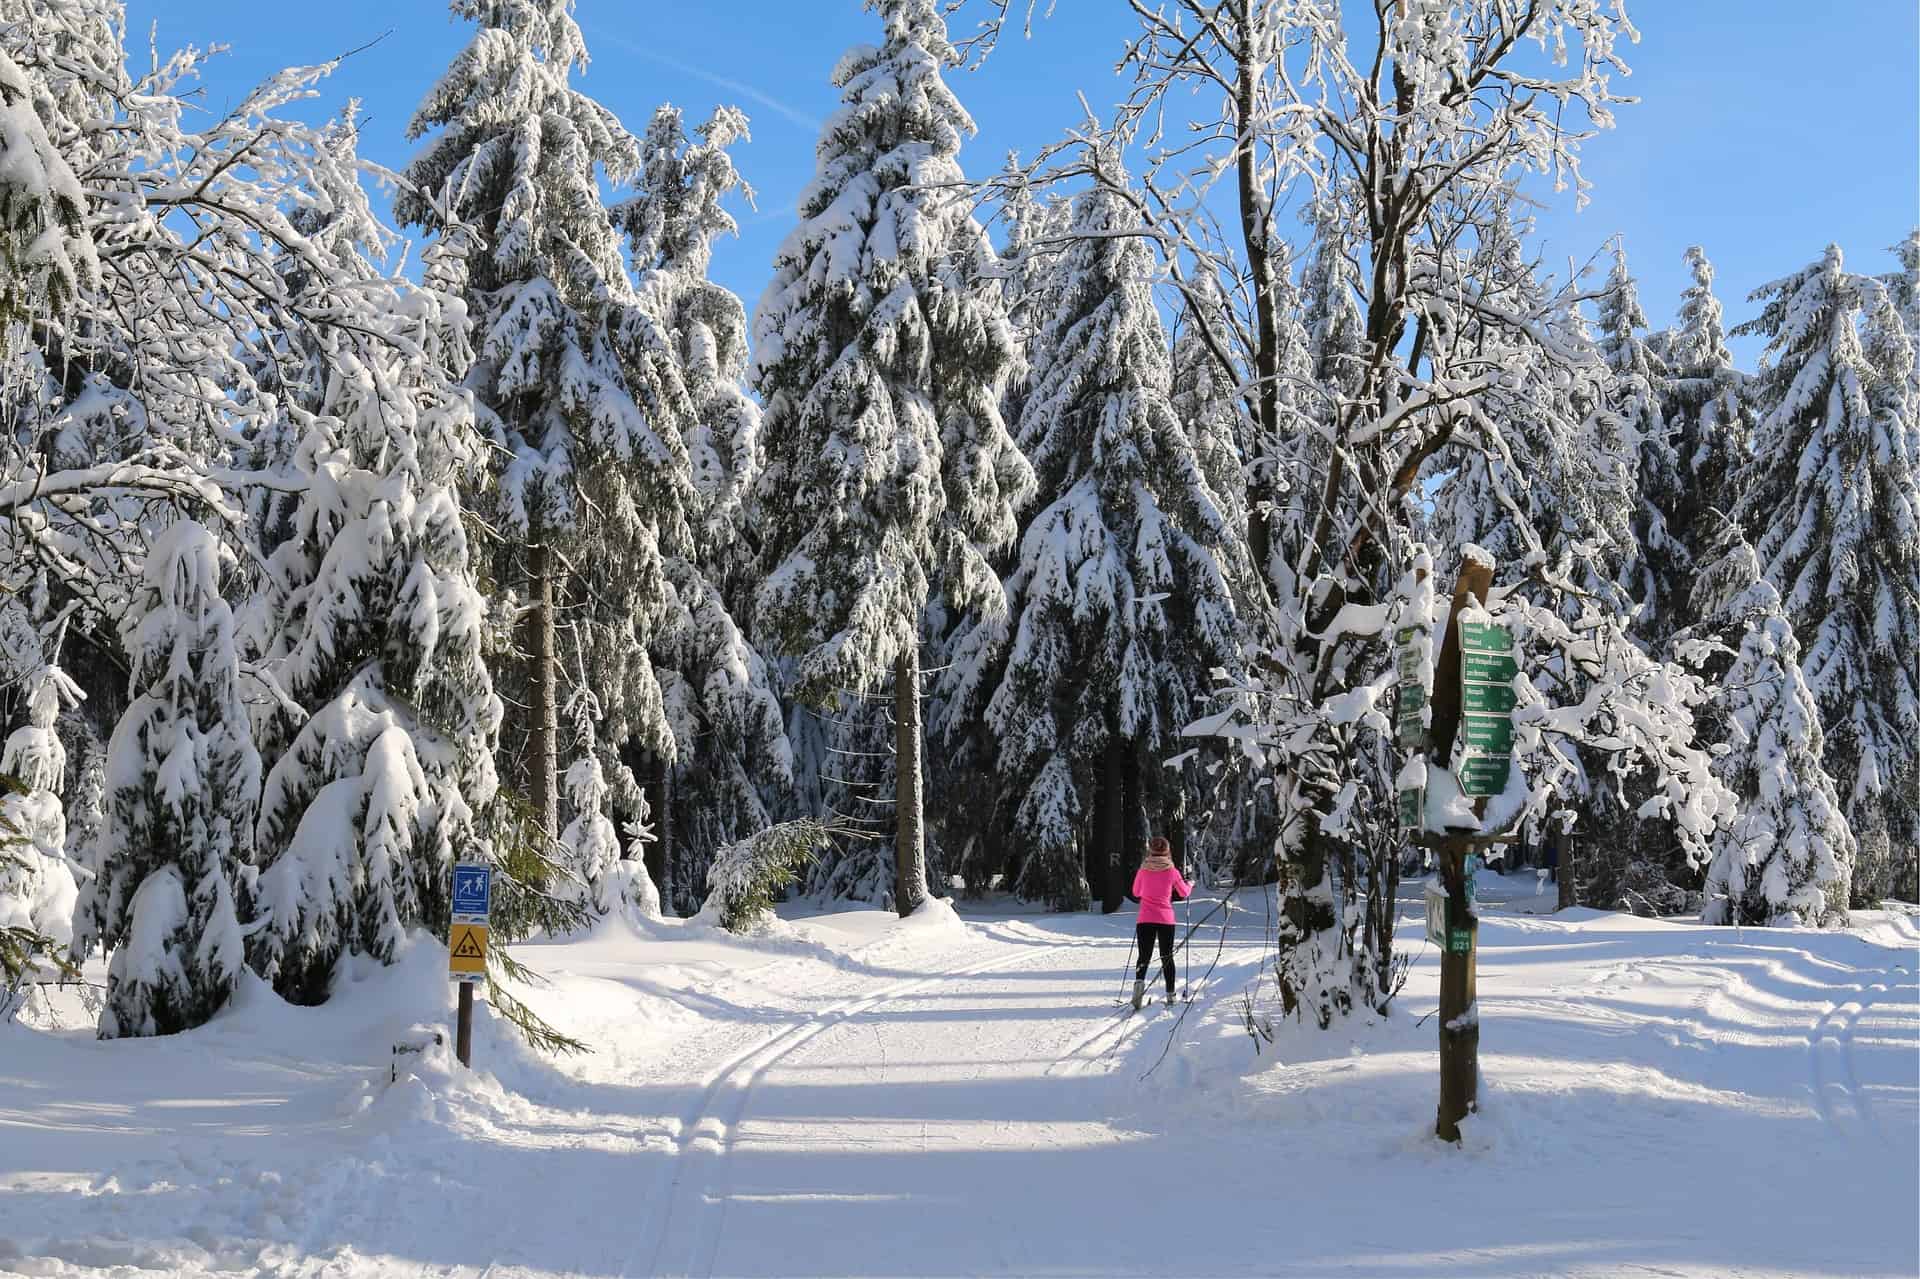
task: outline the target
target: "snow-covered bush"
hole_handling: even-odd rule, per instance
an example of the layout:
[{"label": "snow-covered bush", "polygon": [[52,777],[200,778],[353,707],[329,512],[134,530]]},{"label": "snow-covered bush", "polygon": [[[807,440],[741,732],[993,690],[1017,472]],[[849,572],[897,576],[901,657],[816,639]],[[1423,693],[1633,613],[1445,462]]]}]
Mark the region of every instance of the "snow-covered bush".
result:
[{"label": "snow-covered bush", "polygon": [[829,838],[824,824],[806,818],[779,824],[726,847],[716,855],[708,877],[708,898],[701,914],[715,918],[721,927],[736,933],[750,931],[769,914],[778,895],[797,880],[799,873]]}]

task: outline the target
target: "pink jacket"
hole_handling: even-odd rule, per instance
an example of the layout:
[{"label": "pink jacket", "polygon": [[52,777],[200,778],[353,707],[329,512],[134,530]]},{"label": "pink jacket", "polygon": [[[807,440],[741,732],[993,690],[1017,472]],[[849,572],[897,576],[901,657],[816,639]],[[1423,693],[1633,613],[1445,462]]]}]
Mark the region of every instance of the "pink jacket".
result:
[{"label": "pink jacket", "polygon": [[1171,903],[1176,896],[1183,898],[1190,895],[1191,887],[1176,868],[1170,866],[1161,870],[1150,870],[1144,867],[1136,871],[1131,894],[1140,904],[1136,922],[1172,925],[1176,922]]}]

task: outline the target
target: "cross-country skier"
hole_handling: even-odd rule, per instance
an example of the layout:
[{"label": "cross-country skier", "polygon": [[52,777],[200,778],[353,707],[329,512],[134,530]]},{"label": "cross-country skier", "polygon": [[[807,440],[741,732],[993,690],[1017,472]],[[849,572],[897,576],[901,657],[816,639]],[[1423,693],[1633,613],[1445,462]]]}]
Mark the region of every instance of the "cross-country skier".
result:
[{"label": "cross-country skier", "polygon": [[1154,945],[1158,944],[1168,1004],[1173,1003],[1175,987],[1175,967],[1174,956],[1175,918],[1171,902],[1186,899],[1192,888],[1172,863],[1169,841],[1164,836],[1154,836],[1149,842],[1147,855],[1137,871],[1128,897],[1139,904],[1136,925],[1136,946],[1138,955],[1132,1005],[1137,1010],[1143,1002],[1146,976]]}]

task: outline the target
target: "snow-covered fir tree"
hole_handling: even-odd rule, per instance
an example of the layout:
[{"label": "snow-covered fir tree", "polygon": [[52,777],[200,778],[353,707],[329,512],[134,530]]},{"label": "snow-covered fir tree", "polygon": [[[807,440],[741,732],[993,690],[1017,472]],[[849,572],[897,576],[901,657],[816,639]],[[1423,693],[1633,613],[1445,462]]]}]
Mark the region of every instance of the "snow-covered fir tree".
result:
[{"label": "snow-covered fir tree", "polygon": [[1814,924],[1845,910],[1845,869],[1853,862],[1853,842],[1833,783],[1822,763],[1822,734],[1817,707],[1801,673],[1799,646],[1774,586],[1762,578],[1752,547],[1731,521],[1721,521],[1721,530],[1700,573],[1692,605],[1704,619],[1689,637],[1717,639],[1735,651],[1710,665],[1719,689],[1702,723],[1702,732],[1728,747],[1714,767],[1740,801],[1737,817],[1717,832],[1706,874],[1703,921],[1718,924]]},{"label": "snow-covered fir tree", "polygon": [[1684,254],[1693,281],[1683,292],[1675,325],[1655,339],[1656,352],[1666,369],[1663,410],[1680,468],[1679,503],[1668,515],[1669,532],[1696,553],[1703,547],[1701,525],[1710,510],[1731,508],[1733,495],[1725,488],[1745,448],[1746,421],[1741,404],[1746,377],[1735,366],[1728,345],[1722,307],[1713,290],[1714,270],[1702,247],[1692,246]]},{"label": "snow-covered fir tree", "polygon": [[[1275,470],[1281,484],[1290,484],[1293,471],[1270,454],[1263,458],[1251,449],[1249,420],[1239,394],[1238,370],[1221,364],[1218,354],[1233,349],[1218,330],[1224,326],[1226,314],[1216,277],[1205,273],[1192,282],[1173,346],[1171,403],[1191,442],[1199,467],[1228,527],[1246,528],[1250,470],[1264,466]],[[1235,582],[1243,598],[1254,598],[1262,590],[1255,581]],[[1251,568],[1243,557],[1229,557],[1227,568]]]},{"label": "snow-covered fir tree", "polygon": [[0,792],[0,827],[10,830],[16,840],[0,865],[0,930],[23,929],[65,948],[73,942],[75,907],[78,894],[74,858],[69,849],[69,826],[60,795],[65,783],[68,753],[55,728],[59,715],[84,699],[84,693],[56,665],[42,665],[22,681],[27,722],[8,736],[0,750],[0,777],[9,778],[22,789],[17,793]]},{"label": "snow-covered fir tree", "polygon": [[1053,262],[1066,246],[1071,211],[1067,198],[1059,192],[1047,192],[1043,198],[1019,171],[1016,158],[1010,156],[1003,181],[1006,191],[1001,210],[1008,227],[1002,253],[1003,296],[1016,339],[1016,358],[1009,372],[1001,407],[1004,422],[1018,422],[1031,383],[1032,363],[1030,348],[1037,332],[1051,314],[1050,282],[1054,279]]},{"label": "snow-covered fir tree", "polygon": [[453,14],[477,23],[473,39],[419,105],[407,129],[413,139],[428,139],[410,163],[395,212],[405,222],[439,233],[452,218],[471,226],[479,245],[468,257],[465,299],[475,324],[476,357],[465,382],[477,398],[482,424],[502,458],[492,491],[472,498],[498,522],[490,575],[494,588],[526,601],[520,652],[493,662],[508,704],[527,708],[509,718],[501,745],[512,785],[527,796],[537,829],[550,841],[561,831],[559,722],[564,674],[559,626],[572,627],[605,717],[598,739],[611,752],[631,741],[671,760],[676,747],[649,648],[671,600],[661,543],[685,544],[692,486],[687,453],[672,412],[643,398],[656,367],[648,357],[666,344],[653,317],[637,304],[598,181],[625,182],[639,169],[640,147],[607,109],[569,84],[588,55],[569,0],[452,0]]},{"label": "snow-covered fir tree", "polygon": [[771,819],[763,796],[791,785],[792,758],[767,663],[735,619],[747,598],[755,537],[744,504],[761,467],[760,410],[745,391],[748,322],[739,298],[708,278],[714,240],[737,229],[723,202],[736,191],[750,198],[727,149],[747,137],[747,118],[735,109],[721,108],[688,138],[682,114],[674,107],[660,107],[641,141],[643,162],[634,196],[614,211],[628,237],[641,308],[656,320],[659,339],[644,352],[655,391],[648,402],[676,414],[692,472],[691,540],[662,547],[671,600],[651,646],[675,740],[676,766],[655,758],[630,760],[648,778],[653,838],[647,861],[663,879],[673,870],[680,886],[703,887],[713,851],[763,829]]},{"label": "snow-covered fir tree", "polygon": [[1178,813],[1161,767],[1181,729],[1199,715],[1212,669],[1240,670],[1240,625],[1227,577],[1243,543],[1210,487],[1188,430],[1173,407],[1169,349],[1153,296],[1154,260],[1135,236],[1138,218],[1115,192],[1098,187],[1075,199],[1071,247],[1059,259],[1054,312],[1035,345],[1035,377],[1018,432],[1040,484],[1007,587],[1012,616],[983,622],[957,648],[955,710],[965,714],[976,696],[999,751],[1000,816],[1019,894],[1063,909],[1084,906],[1090,885],[1111,911],[1121,899],[1123,869],[1144,837],[1141,820],[1162,831]]},{"label": "snow-covered fir tree", "polygon": [[[257,657],[284,700],[263,714],[260,737],[271,758],[258,819],[261,869],[248,945],[250,963],[286,997],[300,1003],[324,1000],[335,965],[346,951],[389,960],[408,929],[443,925],[453,861],[488,855],[479,819],[497,789],[492,747],[502,713],[483,656],[487,609],[478,587],[457,485],[480,464],[472,398],[456,384],[465,351],[464,315],[456,298],[380,276],[372,259],[386,243],[349,174],[349,182],[326,193],[335,218],[315,233],[314,246],[360,280],[362,297],[376,299],[359,334],[323,334],[304,365],[312,382],[289,390],[290,419],[302,434],[290,468],[301,482],[284,541],[269,555],[249,626],[259,634]],[[431,245],[424,264],[430,286],[458,275],[461,238]]]},{"label": "snow-covered fir tree", "polygon": [[1691,557],[1669,522],[1682,505],[1683,475],[1661,408],[1667,372],[1641,331],[1648,326],[1623,247],[1616,242],[1611,269],[1598,303],[1598,347],[1612,377],[1607,408],[1620,418],[1624,445],[1636,459],[1631,549],[1622,576],[1628,599],[1636,610],[1634,632],[1658,648],[1663,640],[1686,621],[1686,597],[1692,581]]},{"label": "snow-covered fir tree", "polygon": [[896,908],[910,910],[926,896],[918,721],[921,626],[934,590],[955,613],[1005,605],[988,553],[1014,536],[1013,509],[1031,488],[1031,476],[999,417],[999,398],[1012,357],[1012,340],[995,282],[978,269],[992,253],[960,187],[959,143],[974,127],[942,76],[959,59],[933,0],[869,0],[883,22],[884,43],[851,49],[834,71],[843,102],[822,130],[815,175],[798,201],[801,221],[776,254],[775,275],[756,311],[753,380],[766,406],[768,465],[759,485],[766,576],[756,592],[756,621],[769,642],[794,658],[795,694],[815,706],[885,687],[891,670],[903,754],[895,790]]},{"label": "snow-covered fir tree", "polygon": [[106,767],[106,816],[96,860],[101,870],[82,898],[86,941],[102,943],[111,953],[106,998],[99,1029],[102,1038],[173,1033],[202,1024],[226,1004],[246,964],[241,919],[247,910],[261,774],[242,694],[232,611],[221,595],[227,555],[204,526],[182,518],[158,534],[145,563],[140,594],[124,622],[133,702],[115,730]]},{"label": "snow-covered fir tree", "polygon": [[[1849,891],[1854,905],[1875,902],[1888,891],[1895,856],[1920,836],[1920,798],[1913,783],[1920,756],[1920,582],[1920,488],[1916,487],[1911,429],[1896,410],[1901,394],[1875,390],[1905,379],[1911,368],[1886,373],[1875,367],[1862,336],[1863,314],[1881,288],[1846,271],[1839,247],[1831,245],[1820,261],[1755,291],[1762,313],[1734,331],[1767,337],[1766,363],[1753,384],[1754,447],[1737,483],[1737,512],[1802,644],[1804,675],[1821,713],[1826,770],[1835,778],[1858,849]],[[1887,343],[1888,359],[1899,349],[1911,349],[1903,341]]]}]

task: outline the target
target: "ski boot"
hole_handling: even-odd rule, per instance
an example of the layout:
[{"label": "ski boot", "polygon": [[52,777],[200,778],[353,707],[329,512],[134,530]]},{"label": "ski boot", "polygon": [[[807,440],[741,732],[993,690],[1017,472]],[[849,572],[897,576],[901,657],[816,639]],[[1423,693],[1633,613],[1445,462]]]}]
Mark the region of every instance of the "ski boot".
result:
[{"label": "ski boot", "polygon": [[1132,1008],[1136,1010],[1140,1009],[1144,1001],[1145,984],[1144,979],[1137,979],[1133,985],[1132,1000]]}]

